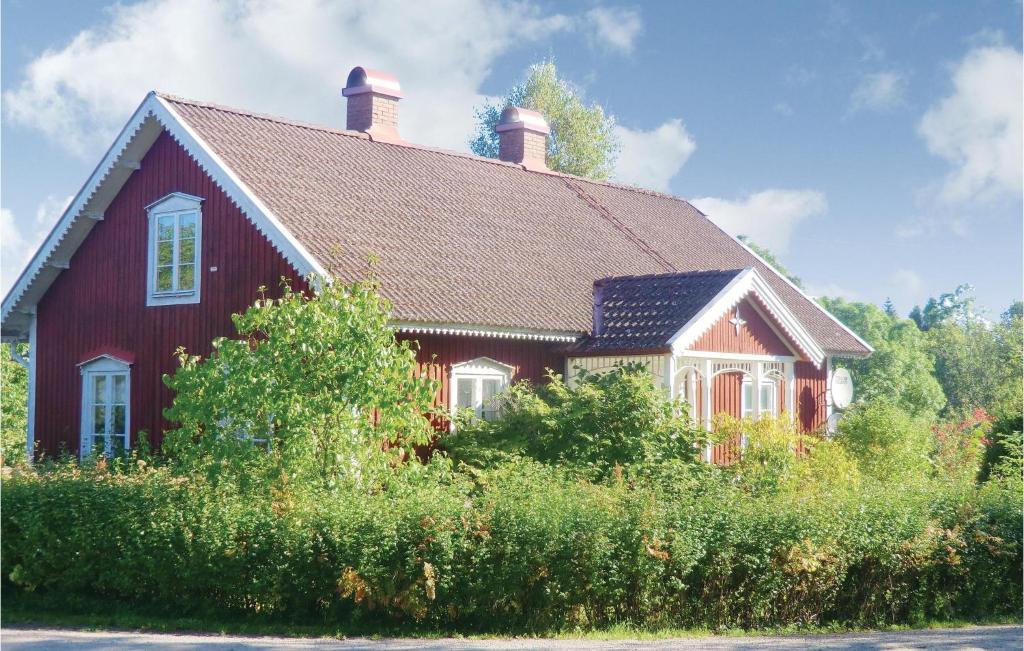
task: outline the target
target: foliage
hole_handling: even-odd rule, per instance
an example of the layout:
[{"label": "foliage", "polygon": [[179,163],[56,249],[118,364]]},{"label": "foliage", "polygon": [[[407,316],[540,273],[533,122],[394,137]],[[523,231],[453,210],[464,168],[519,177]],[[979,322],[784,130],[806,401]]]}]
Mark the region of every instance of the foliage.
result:
[{"label": "foliage", "polygon": [[143,464],[81,468],[64,463],[15,471],[4,482],[0,506],[2,576],[18,590],[92,603],[99,598],[129,602],[183,616],[246,613],[293,622],[409,622],[444,630],[551,631],[614,625],[709,627],[810,626],[837,623],[869,625],[1020,612],[1021,498],[1019,473],[1000,471],[982,487],[931,480],[907,483],[893,478],[846,481],[852,472],[841,442],[823,442],[808,454],[788,457],[788,479],[772,491],[759,491],[748,482],[750,467],[709,472],[698,481],[613,477],[603,482],[583,481],[557,468],[522,458],[468,473],[452,472],[440,458],[429,463],[422,474],[399,473],[378,491],[340,490],[298,493],[285,509],[273,496],[239,492],[234,486]]},{"label": "foliage", "polygon": [[663,391],[652,383],[649,372],[640,365],[625,365],[604,374],[589,374],[581,370],[572,389],[559,375],[550,374],[547,382],[538,387],[518,383],[503,395],[501,406],[503,416],[493,422],[464,419],[458,424],[457,433],[442,442],[455,459],[479,464],[482,460],[494,457],[493,452],[527,456],[543,463],[579,470],[591,478],[606,478],[618,467],[655,464],[670,461],[692,464],[697,462],[696,448],[702,439],[700,434],[691,423],[685,403],[668,399]]},{"label": "foliage", "polygon": [[606,115],[602,107],[596,103],[588,105],[584,103],[581,91],[559,76],[554,61],[548,60],[531,66],[524,81],[516,85],[498,103],[486,103],[475,112],[478,123],[476,134],[469,144],[474,154],[495,159],[499,154],[499,138],[495,130],[503,108],[514,106],[537,111],[545,117],[551,130],[548,139],[547,166],[551,169],[569,174],[605,181],[613,171],[620,145],[615,133],[615,118]]},{"label": "foliage", "polygon": [[955,418],[979,408],[994,412],[1002,404],[1018,401],[1022,391],[1022,320],[1010,308],[999,323],[991,324],[978,320],[961,321],[952,318],[933,324],[927,332],[930,350],[936,361],[935,374],[948,399],[947,412]]},{"label": "foliage", "polygon": [[848,367],[853,375],[858,399],[868,402],[887,401],[915,415],[932,417],[946,404],[942,388],[934,376],[934,361],[926,337],[913,322],[888,315],[875,305],[825,297],[818,300],[824,308],[868,342],[876,351],[866,359],[837,359],[837,365]]},{"label": "foliage", "polygon": [[[28,374],[26,369],[12,358],[5,345],[0,352],[0,458],[3,464],[20,463],[25,457],[25,448],[27,437],[27,398]],[[25,359],[29,353],[27,344],[14,344]]]},{"label": "foliage", "polygon": [[414,349],[407,342],[397,343],[389,323],[389,306],[378,294],[374,282],[324,284],[314,296],[284,286],[280,299],[262,298],[233,321],[240,337],[215,339],[213,354],[205,360],[179,350],[180,368],[164,382],[177,393],[165,416],[179,425],[165,439],[164,450],[184,471],[258,483],[270,477],[279,484],[276,488],[332,485],[340,481],[362,481],[370,484],[388,465],[408,456],[414,446],[427,443],[433,434],[429,419],[437,383],[418,375]]},{"label": "foliage", "polygon": [[837,438],[855,459],[861,472],[880,481],[890,480],[901,483],[923,480],[931,475],[931,456],[934,451],[934,438],[929,421],[906,413],[890,402],[860,404],[847,411],[839,421]]},{"label": "foliage", "polygon": [[740,235],[736,238],[752,250],[779,273],[788,279],[799,288],[804,289],[802,279],[790,272],[772,251],[755,243],[747,235]]},{"label": "foliage", "polygon": [[961,284],[952,292],[944,293],[937,297],[930,298],[923,309],[918,306],[913,307],[910,317],[921,329],[926,331],[933,327],[944,324],[955,324],[962,327],[975,322],[979,320],[974,292],[974,288],[968,284]]}]

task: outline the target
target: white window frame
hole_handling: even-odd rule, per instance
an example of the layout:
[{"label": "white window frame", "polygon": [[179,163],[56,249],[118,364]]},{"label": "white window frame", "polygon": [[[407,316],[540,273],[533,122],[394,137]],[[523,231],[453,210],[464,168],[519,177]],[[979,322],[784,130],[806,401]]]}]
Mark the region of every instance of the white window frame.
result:
[{"label": "white window frame", "polygon": [[[108,355],[102,355],[79,365],[80,373],[82,377],[81,392],[81,405],[79,457],[83,459],[93,452],[93,409],[92,393],[94,379],[98,377],[106,377],[105,402],[106,410],[105,417],[105,455],[110,457],[112,450],[111,440],[113,436],[123,436],[125,452],[131,449],[131,380],[130,363]],[[125,417],[123,434],[110,434],[113,386],[113,377],[125,377]]]},{"label": "white window frame", "polygon": [[[202,198],[179,192],[173,192],[146,207],[148,216],[147,295],[147,306],[183,304],[197,304],[200,300],[201,289],[202,227]],[[175,290],[167,291],[156,291],[157,272],[157,225],[160,217],[175,216],[174,264],[173,269]],[[180,216],[194,212],[196,216],[195,255],[193,266],[194,287],[186,290],[177,289],[178,266],[177,257],[179,236],[178,231]]]},{"label": "white window frame", "polygon": [[[753,380],[749,377],[744,377],[741,389],[741,418],[754,418],[756,411],[753,404],[749,404],[747,393],[749,389],[751,393],[751,400],[756,399],[760,405],[761,394],[759,390],[755,396],[753,389]],[[760,389],[770,388],[771,394],[771,401],[768,409],[766,410],[762,407],[759,411],[760,416],[767,414],[774,418],[778,416],[778,391],[777,380],[770,377],[762,379],[760,383]]]},{"label": "white window frame", "polygon": [[449,405],[450,413],[454,416],[458,410],[458,388],[460,382],[473,382],[473,409],[477,418],[483,418],[482,386],[485,379],[498,379],[498,389],[495,396],[509,387],[515,368],[486,357],[480,357],[475,359],[451,366],[449,389]]}]

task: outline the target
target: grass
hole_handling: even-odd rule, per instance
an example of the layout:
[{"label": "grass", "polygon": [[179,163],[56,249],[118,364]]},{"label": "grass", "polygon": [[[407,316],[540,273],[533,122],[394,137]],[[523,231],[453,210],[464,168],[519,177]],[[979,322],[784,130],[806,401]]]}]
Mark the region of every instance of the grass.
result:
[{"label": "grass", "polygon": [[650,629],[621,625],[596,630],[464,632],[423,628],[412,625],[376,622],[344,627],[326,622],[300,623],[249,616],[228,617],[194,616],[181,617],[124,603],[112,602],[92,603],[92,607],[29,593],[5,591],[0,607],[0,623],[5,626],[66,628],[87,631],[132,631],[166,633],[192,633],[344,639],[352,637],[378,638],[411,637],[427,639],[445,637],[484,639],[512,637],[608,640],[650,640],[720,636],[806,635],[875,631],[895,631],[917,629],[954,628],[977,625],[1020,624],[1020,618],[998,617],[981,620],[934,620],[915,626],[885,626],[873,629],[838,625],[747,630],[737,629],[716,630],[668,628]]}]

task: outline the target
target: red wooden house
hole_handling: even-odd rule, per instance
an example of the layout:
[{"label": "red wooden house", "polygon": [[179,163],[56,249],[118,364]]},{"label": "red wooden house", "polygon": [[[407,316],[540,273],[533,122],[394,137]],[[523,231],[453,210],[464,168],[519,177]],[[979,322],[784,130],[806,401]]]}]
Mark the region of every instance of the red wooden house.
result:
[{"label": "red wooden house", "polygon": [[397,105],[402,93],[395,78],[356,67],[346,86],[348,130],[342,131],[154,93],[148,94],[1,304],[3,340],[31,342],[28,444],[40,451],[130,447],[141,429],[158,441],[171,396],[160,377],[175,370],[177,346],[206,355],[213,337],[233,334],[230,315],[251,305],[259,285],[275,287],[283,276],[299,280],[312,272],[348,281],[365,276],[371,255],[385,295],[392,301],[398,336],[420,341],[424,370],[442,381],[440,401],[489,415],[490,397],[516,379],[542,380],[546,367],[571,374],[576,366],[598,371],[625,361],[643,362],[672,395],[686,397],[703,423],[722,410],[738,416],[788,412],[804,430],[816,430],[827,418],[826,386],[832,357],[870,355],[870,347],[742,244],[723,232],[689,203],[673,196],[554,173],[543,165],[548,126],[536,112],[507,109],[500,124],[500,161],[412,145],[399,136]]}]

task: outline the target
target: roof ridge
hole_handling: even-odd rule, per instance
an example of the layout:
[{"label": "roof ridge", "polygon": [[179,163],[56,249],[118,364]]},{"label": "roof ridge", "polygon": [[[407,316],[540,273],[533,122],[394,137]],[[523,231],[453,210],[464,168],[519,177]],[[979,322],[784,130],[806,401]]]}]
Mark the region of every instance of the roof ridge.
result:
[{"label": "roof ridge", "polygon": [[679,271],[676,267],[645,240],[620,220],[613,215],[610,210],[582,188],[575,185],[574,181],[563,177],[564,184],[575,193],[585,203],[601,215],[605,220],[609,222],[644,253],[671,272]]},{"label": "roof ridge", "polygon": [[[278,116],[201,100],[196,100],[158,91],[152,91],[158,96],[169,101],[207,109],[214,110],[300,128],[370,141],[380,145],[415,149],[443,155],[519,169],[525,172],[539,175],[559,177],[599,186],[619,189],[646,195],[668,199],[684,203],[696,209],[687,199],[671,194],[637,186],[609,181],[603,181],[552,170],[527,169],[521,165],[468,153],[406,141],[397,143],[376,141],[363,132],[335,128],[320,124]],[[697,212],[706,217],[701,211]]]}]

